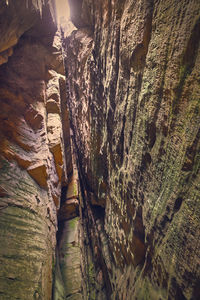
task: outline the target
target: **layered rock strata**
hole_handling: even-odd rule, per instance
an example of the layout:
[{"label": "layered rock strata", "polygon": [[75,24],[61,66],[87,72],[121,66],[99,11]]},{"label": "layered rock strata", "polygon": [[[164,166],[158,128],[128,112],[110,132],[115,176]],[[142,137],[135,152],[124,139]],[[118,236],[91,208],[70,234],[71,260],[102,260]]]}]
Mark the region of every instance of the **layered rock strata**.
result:
[{"label": "layered rock strata", "polygon": [[[72,128],[74,133],[74,143],[78,150],[77,157],[83,193],[83,219],[88,225],[88,241],[93,257],[94,267],[100,269],[107,284],[105,287],[108,299],[199,299],[200,266],[199,261],[200,256],[199,237],[200,230],[199,173],[200,123],[199,104],[200,96],[199,92],[200,80],[199,76],[200,58],[199,42],[200,38],[200,3],[194,0],[177,2],[172,0],[158,1],[96,1],[84,0],[82,1],[70,1],[73,22],[77,28],[65,41],[67,87]],[[90,294],[89,299],[98,299]]]},{"label": "layered rock strata", "polygon": [[[0,48],[0,101],[1,105],[0,116],[0,265],[0,296],[1,300],[14,299],[28,300],[35,299],[42,299],[46,300],[52,298],[52,276],[55,266],[55,254],[57,223],[57,211],[60,205],[61,186],[67,184],[68,176],[72,171],[69,136],[69,123],[68,114],[65,107],[66,97],[66,91],[63,62],[59,37],[56,33],[54,2],[50,1],[1,1],[0,8],[0,31],[1,35]],[[61,127],[64,119],[66,126]],[[63,153],[67,154],[66,161]]]},{"label": "layered rock strata", "polygon": [[80,266],[81,262],[80,257],[81,257],[80,248],[80,223],[78,217],[74,217],[70,219],[63,220],[59,227],[59,232],[57,250],[57,259],[54,277],[53,294],[53,300],[70,299],[79,300],[83,299],[82,283],[82,279]]},{"label": "layered rock strata", "polygon": [[[112,299],[199,300],[200,264],[199,235],[200,231],[199,168],[200,80],[199,76],[200,58],[199,44],[200,36],[200,2],[195,0],[177,2],[172,0],[154,1],[141,0],[111,1],[70,0],[72,22],[77,28],[64,42],[65,71],[61,52],[60,37],[56,33],[54,1],[41,0],[2,0],[0,4],[0,101],[1,105],[0,120],[0,299],[37,299]],[[56,246],[57,217],[60,222]],[[71,151],[71,137],[73,142]]]}]

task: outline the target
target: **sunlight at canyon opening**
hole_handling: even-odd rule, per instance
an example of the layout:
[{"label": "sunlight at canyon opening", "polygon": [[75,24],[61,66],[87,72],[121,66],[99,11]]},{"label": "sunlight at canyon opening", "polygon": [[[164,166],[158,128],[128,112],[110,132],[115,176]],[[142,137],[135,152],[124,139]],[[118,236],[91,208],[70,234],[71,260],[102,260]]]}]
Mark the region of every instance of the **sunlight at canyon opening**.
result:
[{"label": "sunlight at canyon opening", "polygon": [[70,11],[69,7],[68,2],[67,0],[57,0],[55,1],[56,3],[57,21],[59,26],[60,26],[64,23],[68,22],[70,18]]}]

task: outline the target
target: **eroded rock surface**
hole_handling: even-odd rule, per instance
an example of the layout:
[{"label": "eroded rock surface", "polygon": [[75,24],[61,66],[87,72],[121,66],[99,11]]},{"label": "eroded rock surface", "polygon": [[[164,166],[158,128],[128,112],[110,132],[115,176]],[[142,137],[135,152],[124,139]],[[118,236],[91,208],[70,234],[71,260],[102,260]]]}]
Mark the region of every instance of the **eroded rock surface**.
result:
[{"label": "eroded rock surface", "polygon": [[[61,51],[60,39],[56,32],[55,15],[53,9],[54,1],[8,1],[1,1],[0,8],[0,31],[1,35],[0,50],[0,99],[1,108],[0,113],[0,260],[0,296],[1,300],[14,299],[28,300],[35,299],[42,299],[47,300],[52,298],[52,276],[55,265],[55,254],[57,223],[57,211],[60,206],[61,185],[66,185],[68,180],[67,173],[70,173],[70,150],[65,147],[69,140],[64,143],[62,125],[62,119],[66,120],[65,127],[66,131],[65,136],[69,136],[69,126],[66,109],[62,109],[61,102],[65,97],[65,83],[63,61]],[[64,152],[68,153],[68,163],[64,157]]]},{"label": "eroded rock surface", "polygon": [[79,234],[80,229],[79,218],[74,218],[63,221],[62,228],[62,232],[59,238],[58,244],[57,255],[57,263],[56,268],[54,285],[53,294],[53,299],[57,300],[58,299],[64,299],[81,300],[83,299],[82,294],[82,280],[83,280],[80,267],[81,262],[80,259],[81,255],[80,254],[80,232]]},{"label": "eroded rock surface", "polygon": [[[84,210],[90,211],[84,218],[88,219],[89,241],[93,253],[98,252],[94,260],[107,276],[107,295],[113,299],[199,299],[200,267],[199,263],[200,253],[199,241],[200,236],[199,167],[199,127],[200,123],[199,104],[200,96],[199,92],[200,80],[199,76],[200,60],[199,42],[200,38],[200,1],[107,1],[94,1],[84,0],[72,2],[72,20],[78,28],[65,41],[67,85],[72,126],[82,182],[85,191]],[[96,232],[98,242],[94,240],[94,231],[96,210],[100,212],[103,225],[105,252],[102,247],[102,237]],[[102,211],[105,207],[105,217]],[[76,6],[83,9],[76,10]]]},{"label": "eroded rock surface", "polygon": [[[200,39],[200,2],[195,0],[171,1],[123,0],[110,1],[70,0],[71,18],[77,28],[65,21],[64,43],[65,71],[61,52],[60,37],[56,31],[54,1],[41,0],[2,0],[0,4],[0,104],[0,296],[2,300],[18,299],[22,300],[43,299],[76,299],[103,300],[109,299],[196,300],[200,298],[199,286],[200,278],[200,209],[199,194],[200,106],[200,79],[199,75],[200,59],[199,43]],[[59,222],[58,244],[56,249],[57,218]]]}]

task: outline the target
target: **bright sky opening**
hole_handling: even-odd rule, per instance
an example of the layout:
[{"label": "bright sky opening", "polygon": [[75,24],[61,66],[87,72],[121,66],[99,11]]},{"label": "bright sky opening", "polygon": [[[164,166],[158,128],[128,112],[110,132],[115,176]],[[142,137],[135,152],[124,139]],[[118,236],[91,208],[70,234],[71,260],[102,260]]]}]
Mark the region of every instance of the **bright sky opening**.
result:
[{"label": "bright sky opening", "polygon": [[59,25],[64,22],[68,21],[70,17],[70,12],[68,2],[68,0],[56,0],[56,4],[57,16],[58,23]]}]

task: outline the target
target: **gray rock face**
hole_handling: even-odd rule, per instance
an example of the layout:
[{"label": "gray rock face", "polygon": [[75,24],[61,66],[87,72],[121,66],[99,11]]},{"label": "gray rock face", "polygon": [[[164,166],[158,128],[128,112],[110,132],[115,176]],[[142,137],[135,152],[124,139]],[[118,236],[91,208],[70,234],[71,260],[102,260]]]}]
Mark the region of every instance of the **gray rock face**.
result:
[{"label": "gray rock face", "polygon": [[79,218],[74,218],[63,222],[62,227],[62,234],[60,237],[58,244],[58,252],[56,269],[53,293],[53,299],[58,300],[63,299],[82,300],[82,279],[80,266],[81,262],[80,259],[81,255],[80,250],[80,232],[79,228],[80,226],[79,222]]},{"label": "gray rock face", "polygon": [[[88,231],[92,234],[97,210],[103,218],[105,249],[99,232],[99,248],[101,259],[95,258],[107,276],[107,291],[112,299],[199,299],[200,268],[199,263],[200,252],[199,241],[200,226],[199,177],[199,135],[200,116],[199,111],[200,23],[200,1],[184,1],[178,2],[170,0],[162,1],[94,1],[85,0],[77,2],[83,10],[73,14],[72,19],[79,29],[75,31],[65,41],[67,81],[70,114],[80,171],[85,191],[85,207],[92,210],[86,217],[91,225]],[[91,243],[93,253],[97,244]],[[101,210],[105,207],[105,216]]]}]

